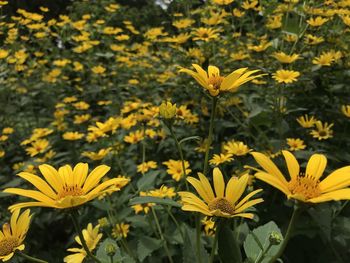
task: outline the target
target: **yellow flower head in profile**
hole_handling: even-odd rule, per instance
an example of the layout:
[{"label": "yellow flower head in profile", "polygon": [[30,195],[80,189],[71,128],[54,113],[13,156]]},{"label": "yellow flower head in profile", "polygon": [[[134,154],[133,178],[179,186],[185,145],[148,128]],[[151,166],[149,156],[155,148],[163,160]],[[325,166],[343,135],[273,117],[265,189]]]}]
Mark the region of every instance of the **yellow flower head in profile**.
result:
[{"label": "yellow flower head in profile", "polygon": [[13,213],[11,217],[10,224],[6,222],[3,226],[2,232],[0,229],[0,261],[7,261],[12,258],[16,250],[20,250],[20,251],[24,250],[25,246],[23,242],[26,236],[29,226],[31,217],[29,208],[20,215],[20,209],[16,209]]},{"label": "yellow flower head in profile", "polygon": [[313,154],[307,164],[305,172],[301,171],[299,164],[293,154],[288,151],[282,151],[289,173],[289,182],[286,178],[274,163],[268,157],[261,153],[255,152],[251,153],[257,162],[263,169],[258,171],[255,175],[255,177],[269,184],[282,192],[290,199],[295,199],[303,202],[312,203],[319,203],[334,200],[350,200],[350,188],[346,188],[350,185],[350,166],[343,167],[334,171],[324,179],[320,181],[327,164],[327,157],[321,154]]},{"label": "yellow flower head in profile", "polygon": [[240,177],[232,177],[229,181],[226,186],[224,180],[223,176],[219,168],[214,168],[213,173],[213,178],[215,194],[207,178],[202,174],[198,172],[199,180],[193,177],[188,177],[187,180],[196,190],[202,199],[190,192],[180,192],[178,193],[181,197],[183,205],[181,210],[188,211],[199,212],[208,216],[216,216],[229,218],[236,217],[242,217],[252,219],[254,215],[251,213],[244,212],[246,209],[264,201],[262,198],[253,199],[249,201],[250,198],[263,190],[261,189],[255,190],[247,195],[238,202],[245,190],[249,179],[249,175],[245,174]]},{"label": "yellow flower head in profile", "polygon": [[301,74],[297,71],[287,70],[277,70],[276,73],[274,73],[272,74],[274,79],[279,83],[286,83],[286,84],[295,82],[300,75]]},{"label": "yellow flower head in profile", "polygon": [[212,0],[213,2],[214,3],[218,5],[227,5],[233,2],[235,0]]},{"label": "yellow flower head in profile", "polygon": [[[89,251],[93,251],[95,249],[99,242],[102,237],[102,233],[99,233],[99,231],[100,225],[96,225],[94,228],[90,222],[85,230],[84,228],[82,231],[83,236],[88,248],[89,248]],[[69,255],[64,258],[64,262],[67,263],[82,263],[87,255],[86,252],[83,247],[79,248],[70,248],[66,251],[73,252],[73,254]],[[79,236],[75,236],[75,240],[81,247],[82,245],[81,241],[79,237]]]},{"label": "yellow flower head in profile", "polygon": [[310,128],[314,126],[317,121],[317,119],[313,116],[309,117],[306,113],[304,116],[301,116],[296,119],[299,124],[304,128]]},{"label": "yellow flower head in profile", "polygon": [[71,166],[67,165],[61,167],[57,170],[53,167],[47,164],[40,165],[39,169],[45,179],[45,180],[34,174],[26,172],[22,172],[17,175],[26,180],[38,189],[36,190],[31,190],[16,188],[8,188],[3,191],[6,193],[10,193],[34,199],[36,201],[20,203],[11,206],[8,208],[12,211],[19,208],[39,206],[40,207],[50,207],[60,209],[75,207],[79,206],[107,192],[116,191],[121,190],[115,185],[127,179],[121,178],[113,178],[100,183],[102,178],[111,168],[103,164],[97,167],[88,175],[88,164],[84,163],[78,163],[73,170]]},{"label": "yellow flower head in profile", "polygon": [[159,113],[163,118],[168,119],[173,119],[171,118],[175,117],[177,111],[176,104],[172,104],[172,103],[168,101],[166,102],[162,102],[162,103],[159,107]]},{"label": "yellow flower head in profile", "polygon": [[278,61],[282,63],[289,64],[295,62],[298,58],[299,60],[299,54],[294,54],[288,55],[283,52],[276,52],[271,56],[273,57],[278,60]]},{"label": "yellow flower head in profile", "polygon": [[308,19],[306,22],[311,26],[313,27],[317,27],[321,26],[329,20],[330,19],[324,18],[320,17],[322,16],[316,16],[318,17]]},{"label": "yellow flower head in profile", "polygon": [[191,64],[196,70],[196,72],[188,69],[183,68],[178,72],[183,72],[188,74],[192,76],[201,86],[209,92],[211,96],[217,96],[221,93],[226,92],[236,92],[240,86],[250,81],[259,77],[263,76],[265,74],[256,75],[252,75],[255,73],[260,71],[258,70],[247,71],[249,68],[241,68],[234,71],[227,76],[226,77],[220,76],[220,70],[215,66],[208,66],[208,73],[203,68],[196,64]]}]

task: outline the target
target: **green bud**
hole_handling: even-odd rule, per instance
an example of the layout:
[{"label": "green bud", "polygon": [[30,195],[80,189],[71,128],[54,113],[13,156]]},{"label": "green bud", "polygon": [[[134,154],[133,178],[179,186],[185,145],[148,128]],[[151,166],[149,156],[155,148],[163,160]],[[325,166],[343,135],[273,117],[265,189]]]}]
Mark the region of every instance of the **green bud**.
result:
[{"label": "green bud", "polygon": [[113,243],[108,243],[105,248],[105,251],[108,256],[112,256],[112,258],[115,254],[117,250],[116,244],[115,246]]},{"label": "green bud", "polygon": [[269,238],[269,242],[273,245],[279,245],[283,240],[283,238],[281,234],[275,231],[274,231],[270,233]]},{"label": "green bud", "polygon": [[160,116],[166,119],[173,119],[171,118],[175,117],[177,109],[176,106],[176,104],[172,104],[171,102],[164,102],[159,106],[159,110]]}]

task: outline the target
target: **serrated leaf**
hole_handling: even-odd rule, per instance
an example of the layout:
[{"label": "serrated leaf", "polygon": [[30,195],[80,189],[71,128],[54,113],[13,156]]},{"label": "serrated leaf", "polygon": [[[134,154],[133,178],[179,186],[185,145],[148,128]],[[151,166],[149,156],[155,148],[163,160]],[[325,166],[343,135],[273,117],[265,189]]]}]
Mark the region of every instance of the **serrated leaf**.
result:
[{"label": "serrated leaf", "polygon": [[161,247],[162,247],[162,241],[157,239],[145,236],[143,237],[141,237],[137,245],[137,252],[138,258],[141,262],[153,252]]},{"label": "serrated leaf", "polygon": [[149,203],[153,203],[165,205],[168,205],[176,207],[181,207],[181,203],[180,205],[178,202],[171,200],[173,199],[164,198],[150,197],[147,196],[143,197],[136,197],[130,200],[129,205],[142,204]]},{"label": "serrated leaf", "polygon": [[[270,244],[269,237],[272,232],[278,233],[282,237],[281,231],[276,224],[272,220],[266,224],[256,228],[248,235],[244,243],[244,248],[247,258],[253,262],[260,258],[269,245]],[[265,255],[264,259],[260,262],[264,263],[268,262],[278,251],[281,243],[278,245],[273,245]]]}]

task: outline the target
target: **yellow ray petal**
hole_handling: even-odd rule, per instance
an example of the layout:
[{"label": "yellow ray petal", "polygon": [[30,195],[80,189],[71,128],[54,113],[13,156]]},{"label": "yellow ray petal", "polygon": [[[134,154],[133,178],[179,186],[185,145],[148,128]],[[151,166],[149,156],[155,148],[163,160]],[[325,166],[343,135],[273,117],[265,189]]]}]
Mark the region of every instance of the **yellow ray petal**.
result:
[{"label": "yellow ray petal", "polygon": [[208,68],[208,78],[218,76],[220,76],[220,72],[219,68],[215,66],[209,65]]},{"label": "yellow ray petal", "polygon": [[27,207],[55,207],[55,206],[48,204],[40,202],[21,202],[23,203],[19,203],[9,206],[8,210],[9,209],[12,212],[16,211],[15,210]]},{"label": "yellow ray petal", "polygon": [[40,191],[51,198],[54,199],[58,196],[57,195],[47,183],[39,177],[33,174],[26,172],[22,172],[17,175],[31,183],[34,186]]},{"label": "yellow ray petal", "polygon": [[224,91],[231,89],[231,86],[233,86],[238,78],[249,68],[241,68],[234,71],[224,78],[223,82],[221,83],[220,90],[226,90]]},{"label": "yellow ray petal", "polygon": [[206,71],[201,67],[197,64],[193,64],[191,65],[195,68],[201,79],[203,79],[205,83],[207,83],[208,77],[208,75]]},{"label": "yellow ray petal", "polygon": [[253,191],[244,197],[235,207],[237,209],[239,208],[245,203],[252,197],[258,193],[259,193],[263,190],[262,189],[258,189],[254,191]]},{"label": "yellow ray petal", "polygon": [[250,207],[254,206],[255,205],[264,201],[262,198],[258,198],[258,199],[251,200],[242,205],[240,208],[236,209],[236,211],[234,212],[238,213],[242,212]]},{"label": "yellow ray petal", "polygon": [[178,192],[179,196],[180,194],[181,199],[184,204],[191,204],[196,205],[201,207],[205,207],[203,208],[208,209],[208,205],[204,203],[205,202],[192,193],[188,192]]},{"label": "yellow ray petal", "polygon": [[117,183],[121,182],[120,181],[119,178],[114,178],[109,180],[108,180],[102,183],[93,189],[88,193],[87,192],[88,197],[90,195],[100,194],[98,193],[100,192],[111,186],[114,186],[114,188],[120,190],[120,188],[116,187]]},{"label": "yellow ray petal", "polygon": [[21,209],[16,209],[18,210],[15,210],[12,214],[10,221],[11,230],[13,235],[16,236],[17,236],[17,222],[20,210]]},{"label": "yellow ray petal", "polygon": [[306,169],[306,175],[312,176],[317,180],[321,177],[326,167],[327,163],[327,159],[324,155],[320,154],[313,154],[309,160]]},{"label": "yellow ray petal", "polygon": [[327,192],[336,190],[347,187],[350,185],[350,166],[346,166],[341,168],[334,171],[323,180],[321,181],[319,185],[321,192],[325,193]]},{"label": "yellow ray petal", "polygon": [[187,204],[185,205],[181,206],[182,210],[186,211],[199,212],[205,215],[210,216],[212,215],[208,210],[204,209],[201,207],[191,204]]},{"label": "yellow ray petal", "polygon": [[216,197],[224,197],[225,185],[224,179],[222,173],[219,168],[215,167],[213,171],[213,179],[214,187],[216,195]]},{"label": "yellow ray petal", "polygon": [[253,219],[254,215],[255,214],[249,213],[238,213],[240,214],[236,214],[231,217],[241,217],[251,219]]},{"label": "yellow ray petal", "polygon": [[204,189],[200,181],[196,179],[193,177],[187,177],[187,181],[193,186],[201,197],[203,199],[208,203],[212,200],[207,194],[207,193]]},{"label": "yellow ray petal", "polygon": [[31,198],[37,200],[37,201],[49,204],[54,204],[54,201],[50,198],[42,193],[38,191],[21,189],[19,188],[7,188],[2,192],[16,194],[22,196]]},{"label": "yellow ray petal", "polygon": [[88,164],[86,163],[78,163],[74,168],[73,173],[74,183],[73,185],[77,184],[80,188],[82,186],[86,179],[88,172]]},{"label": "yellow ray petal", "polygon": [[255,177],[267,183],[276,188],[282,192],[287,196],[291,195],[291,193],[288,187],[287,183],[283,183],[277,178],[273,175],[263,172],[259,172],[255,174]]},{"label": "yellow ray petal", "polygon": [[323,194],[318,197],[307,200],[308,202],[315,203],[319,203],[334,200],[334,201],[345,200],[350,200],[350,188],[345,188],[347,189],[342,189],[330,192]]},{"label": "yellow ray petal", "polygon": [[74,183],[72,173],[73,173],[72,168],[70,165],[65,165],[61,167],[60,167],[58,171],[59,174],[63,179],[65,183],[65,184],[70,186],[74,185]]},{"label": "yellow ray petal", "polygon": [[187,74],[193,77],[202,87],[207,88],[208,84],[205,78],[204,80],[203,77],[202,77],[197,73],[191,70],[183,68],[178,72],[182,72]]},{"label": "yellow ray petal", "polygon": [[241,197],[245,190],[249,179],[249,175],[247,174],[243,174],[239,179],[235,189],[231,189],[230,191],[234,191],[234,197],[228,201],[232,202],[232,204],[235,204]]},{"label": "yellow ray petal", "polygon": [[233,178],[232,176],[226,186],[226,188],[225,195],[226,199],[230,201],[234,199],[238,183],[239,182],[238,177],[234,176]]},{"label": "yellow ray petal", "polygon": [[265,155],[261,153],[257,152],[253,152],[251,153],[260,166],[268,173],[274,176],[284,184],[287,184],[287,182],[285,178],[281,172],[275,164]]},{"label": "yellow ray petal", "polygon": [[282,151],[282,153],[285,159],[290,176],[291,180],[296,179],[296,178],[299,174],[300,170],[300,167],[298,162],[294,156],[293,154],[288,151]]},{"label": "yellow ray petal", "polygon": [[91,172],[87,178],[83,187],[83,189],[85,193],[89,192],[92,188],[96,186],[104,175],[110,170],[110,167],[109,167],[105,165],[101,165],[97,167]]},{"label": "yellow ray petal", "polygon": [[62,189],[63,185],[63,180],[59,175],[56,169],[53,167],[49,165],[45,164],[41,165],[39,165],[39,169],[42,174],[47,182],[51,185],[56,192],[58,192]]},{"label": "yellow ray petal", "polygon": [[198,173],[198,175],[202,184],[202,185],[208,196],[210,200],[213,200],[215,197],[213,190],[208,179],[204,174],[200,173]]}]

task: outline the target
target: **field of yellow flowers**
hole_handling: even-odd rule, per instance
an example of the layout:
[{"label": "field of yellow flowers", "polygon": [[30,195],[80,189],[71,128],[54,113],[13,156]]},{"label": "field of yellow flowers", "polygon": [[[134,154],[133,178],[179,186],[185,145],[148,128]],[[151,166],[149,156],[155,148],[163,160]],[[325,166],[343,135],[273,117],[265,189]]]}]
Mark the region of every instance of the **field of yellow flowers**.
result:
[{"label": "field of yellow flowers", "polygon": [[135,263],[178,263],[277,263],[345,263],[350,261],[350,114],[350,0],[187,0],[159,1],[75,0],[58,13],[49,6],[38,4],[26,9],[4,0],[0,0],[0,180],[1,184],[0,243],[0,261],[52,263],[58,262]]}]

